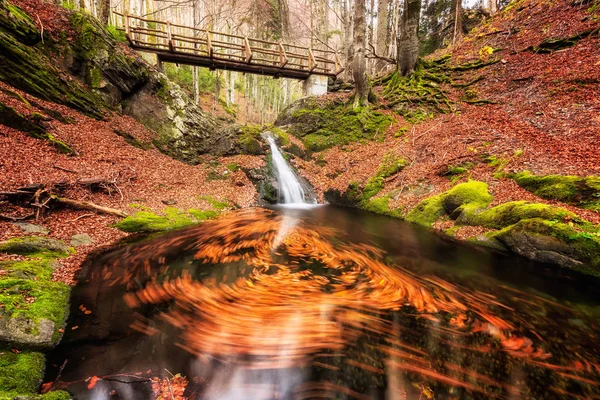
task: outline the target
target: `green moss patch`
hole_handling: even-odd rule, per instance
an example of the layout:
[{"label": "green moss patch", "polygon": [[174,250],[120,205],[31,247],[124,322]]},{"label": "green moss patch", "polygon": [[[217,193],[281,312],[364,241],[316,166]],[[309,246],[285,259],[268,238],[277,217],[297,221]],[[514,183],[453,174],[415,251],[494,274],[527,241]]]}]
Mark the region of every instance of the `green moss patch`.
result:
[{"label": "green moss patch", "polygon": [[42,236],[26,236],[15,238],[0,243],[0,252],[12,254],[26,255],[32,257],[44,258],[67,257],[73,250],[62,241]]},{"label": "green moss patch", "polygon": [[570,268],[589,275],[600,276],[600,234],[596,232],[582,232],[575,224],[546,220],[539,218],[522,220],[499,231],[486,234],[486,236],[498,240],[513,251],[525,257],[541,261],[550,262],[565,267]]},{"label": "green moss patch", "polygon": [[41,237],[23,237],[9,240],[0,244],[0,251],[15,254],[27,255],[30,259],[19,261],[6,261],[0,263],[1,276],[0,281],[0,340],[7,342],[16,347],[49,348],[56,344],[61,335],[59,330],[64,326],[67,315],[70,287],[64,283],[52,281],[52,272],[58,265],[55,258],[68,256],[73,250],[62,242],[52,239]]},{"label": "green moss patch", "polygon": [[257,125],[245,125],[240,127],[239,143],[243,153],[248,154],[256,155],[262,153],[262,147],[259,138],[262,131],[261,127]]},{"label": "green moss patch", "polygon": [[131,216],[127,217],[113,226],[125,232],[159,232],[182,228],[191,225],[199,223],[199,222],[217,217],[221,210],[231,205],[218,201],[211,198],[214,203],[213,207],[218,210],[208,210],[190,209],[186,211],[172,207],[167,207],[161,215],[148,211],[140,211]]},{"label": "green moss patch", "polygon": [[427,226],[430,226],[441,217],[445,215],[456,218],[463,212],[473,212],[488,207],[493,198],[488,192],[488,187],[486,183],[475,181],[471,181],[457,185],[448,191],[424,200],[406,215],[406,220]]},{"label": "green moss patch", "polygon": [[583,177],[555,175],[537,176],[526,171],[510,176],[520,186],[542,198],[556,200],[583,208],[600,211],[600,177],[594,176]]},{"label": "green moss patch", "polygon": [[289,125],[288,132],[301,138],[306,148],[312,151],[320,151],[332,147],[365,140],[383,139],[385,131],[391,126],[393,119],[389,116],[369,108],[355,108],[349,103],[331,103],[321,106],[314,99],[310,98],[291,105],[275,123],[280,126]]},{"label": "green moss patch", "polygon": [[42,381],[44,373],[45,361],[45,357],[42,353],[31,351],[26,351],[16,354],[8,350],[0,350],[0,399],[12,399],[16,398],[42,400],[67,400],[71,398],[67,392],[63,391],[54,391],[41,395],[37,394],[38,388]]}]

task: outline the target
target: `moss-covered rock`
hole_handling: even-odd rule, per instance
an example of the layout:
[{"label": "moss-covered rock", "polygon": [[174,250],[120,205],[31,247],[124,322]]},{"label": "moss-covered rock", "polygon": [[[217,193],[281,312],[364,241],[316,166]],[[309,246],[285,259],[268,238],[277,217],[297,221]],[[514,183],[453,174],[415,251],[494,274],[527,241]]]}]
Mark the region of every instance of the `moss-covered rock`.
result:
[{"label": "moss-covered rock", "polygon": [[52,257],[66,254],[51,246],[44,250],[36,248],[35,252],[31,253],[29,248],[25,248],[27,255],[38,258],[21,261],[8,261],[0,263],[1,276],[0,281],[0,302],[3,306],[0,310],[0,340],[9,343],[14,347],[50,348],[56,344],[61,336],[60,329],[64,327],[67,314],[70,289],[66,284],[52,281],[52,273],[56,264]]},{"label": "moss-covered rock", "polygon": [[205,220],[215,218],[225,207],[229,207],[229,204],[217,201],[211,198],[214,202],[213,210],[190,209],[186,211],[173,207],[166,207],[161,215],[148,211],[140,211],[118,222],[115,227],[126,232],[134,232],[145,233],[166,231],[181,228],[198,223]]},{"label": "moss-covered rock", "polygon": [[43,378],[46,359],[42,353],[31,351],[25,351],[17,354],[7,350],[0,350],[0,399],[9,399],[56,400],[67,400],[71,398],[67,392],[63,391],[53,391],[43,395],[37,394],[38,388]]},{"label": "moss-covered rock", "polygon": [[583,273],[600,277],[600,236],[598,232],[583,232],[572,224],[546,220],[538,218],[522,220],[497,232],[491,232],[486,235],[499,241],[515,253],[533,260],[551,263],[576,270]]},{"label": "moss-covered rock", "polygon": [[600,177],[594,176],[583,177],[555,175],[536,176],[526,171],[511,176],[521,187],[532,192],[538,196],[546,199],[557,200],[569,204],[584,208],[600,211]]},{"label": "moss-covered rock", "polygon": [[73,251],[70,247],[60,240],[39,236],[27,236],[23,237],[15,238],[0,243],[0,252],[13,254],[26,255],[33,257],[66,257]]},{"label": "moss-covered rock", "polygon": [[493,198],[488,192],[488,187],[486,183],[475,181],[470,181],[457,185],[448,191],[424,200],[407,214],[406,220],[427,226],[430,226],[442,216],[447,215],[456,220],[463,212],[470,213],[488,207]]},{"label": "moss-covered rock", "polygon": [[[0,79],[12,86],[46,100],[69,106],[95,118],[103,118],[106,105],[101,98],[86,90],[74,80],[64,78],[65,74],[52,63],[50,56],[46,54],[43,45],[32,46],[35,26],[22,10],[9,4],[6,0],[1,0],[0,5],[0,46]],[[10,17],[15,15],[19,15],[18,19]]]},{"label": "moss-covered rock", "polygon": [[293,103],[284,110],[275,122],[276,127],[286,127],[288,132],[302,139],[307,149],[314,151],[320,151],[335,146],[363,140],[373,140],[379,138],[383,139],[385,132],[392,123],[392,117],[368,108],[354,108],[351,104],[334,102],[323,105],[318,104],[315,98],[306,98]]},{"label": "moss-covered rock", "polygon": [[571,212],[562,208],[539,203],[533,203],[525,201],[516,201],[507,203],[476,213],[462,213],[456,222],[457,224],[479,226],[497,229],[501,229],[514,224],[522,220],[534,218],[540,218],[549,221],[562,221],[566,220],[576,222],[580,224],[592,226]]}]

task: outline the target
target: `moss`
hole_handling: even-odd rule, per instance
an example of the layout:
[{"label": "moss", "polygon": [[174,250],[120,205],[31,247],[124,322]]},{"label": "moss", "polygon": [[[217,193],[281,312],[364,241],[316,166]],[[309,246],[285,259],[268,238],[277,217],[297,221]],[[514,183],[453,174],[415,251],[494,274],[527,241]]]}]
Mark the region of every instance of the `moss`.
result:
[{"label": "moss", "polygon": [[361,202],[361,207],[365,210],[379,214],[386,215],[399,218],[401,216],[399,210],[391,210],[389,204],[389,200],[390,200],[388,196],[378,198],[369,200]]},{"label": "moss", "polygon": [[126,232],[157,232],[181,228],[193,224],[197,222],[188,214],[182,210],[168,206],[164,211],[164,215],[160,215],[147,211],[140,211],[118,222],[114,226],[119,229]]},{"label": "moss", "polygon": [[210,196],[201,196],[200,199],[203,200],[207,201],[214,209],[218,211],[222,211],[226,209],[231,207],[231,205],[227,202],[218,200]]},{"label": "moss", "polygon": [[30,257],[45,258],[68,257],[74,250],[61,241],[41,236],[25,236],[23,237],[13,238],[0,243],[0,253],[4,253],[26,255]]},{"label": "moss", "polygon": [[208,219],[212,219],[216,218],[219,214],[217,211],[209,210],[189,209],[187,212],[191,215],[198,221],[203,221]]},{"label": "moss", "polygon": [[330,103],[324,106],[320,106],[315,103],[303,103],[306,108],[299,109],[293,112],[290,117],[288,131],[292,134],[301,138],[306,148],[312,151],[321,151],[333,147],[364,140],[374,140],[379,138],[383,139],[385,132],[392,123],[392,117],[368,108],[355,108],[349,103]]},{"label": "moss", "polygon": [[558,241],[545,251],[563,255],[577,261],[567,266],[586,274],[600,276],[600,234],[597,232],[581,232],[574,224],[554,221],[550,221],[539,218],[533,218],[520,221],[499,231],[486,234],[486,236],[496,239],[504,243],[510,243],[510,238],[519,240],[522,234],[530,236],[543,238],[548,237]]},{"label": "moss", "polygon": [[269,128],[269,130],[273,135],[275,138],[277,143],[281,146],[286,146],[290,145],[290,142],[289,137],[287,132],[277,127],[274,126]]},{"label": "moss", "polygon": [[45,359],[44,355],[38,352],[24,352],[16,354],[6,350],[0,353],[0,394],[7,393],[11,393],[10,397],[22,394],[35,393],[43,377],[43,373],[45,365]]},{"label": "moss", "polygon": [[[0,34],[0,59],[0,79],[8,84],[38,97],[74,108],[89,116],[99,119],[103,118],[106,105],[99,96],[86,90],[75,81],[65,78],[59,69],[53,65],[51,55],[45,55],[44,50],[30,45],[34,31],[38,37],[40,36],[28,16],[21,10],[3,1],[0,5]],[[19,18],[1,18],[8,13],[12,15],[19,14]],[[7,24],[8,20],[13,21]]]},{"label": "moss", "polygon": [[488,192],[488,187],[486,183],[475,181],[469,181],[457,185],[448,191],[429,198],[423,201],[407,214],[406,220],[427,226],[430,226],[442,216],[447,215],[455,220],[462,212],[471,213],[477,210],[486,208],[494,198]]},{"label": "moss", "polygon": [[133,136],[127,132],[122,131],[117,129],[113,129],[113,130],[117,135],[122,137],[127,143],[133,146],[142,150],[147,150],[151,148],[152,146],[150,143],[144,142],[137,139]]},{"label": "moss", "polygon": [[217,211],[208,210],[190,209],[186,211],[173,207],[168,207],[163,210],[163,216],[149,211],[139,211],[132,216],[130,216],[118,222],[114,226],[119,229],[126,232],[142,232],[146,233],[153,232],[158,232],[182,228],[209,219],[215,218],[224,207],[229,207],[229,204],[224,203],[215,200],[211,204]]},{"label": "moss", "polygon": [[245,125],[240,128],[239,142],[242,152],[249,154],[256,155],[261,153],[262,147],[259,139],[262,128],[257,125]]},{"label": "moss", "polygon": [[513,179],[523,188],[532,192],[538,196],[547,199],[562,201],[562,202],[584,208],[600,211],[600,177],[594,176],[583,177],[554,175],[538,176],[533,175],[527,171],[521,173],[509,176]]},{"label": "moss", "polygon": [[34,45],[41,41],[41,36],[35,24],[32,20],[23,10],[16,6],[11,5],[11,4],[4,0],[0,2],[0,29],[11,32],[18,41],[27,45]]},{"label": "moss", "polygon": [[408,164],[406,160],[392,153],[388,153],[383,158],[379,166],[375,176],[369,179],[362,191],[361,199],[364,201],[368,200],[378,194],[383,188],[385,179],[394,175],[404,169]]},{"label": "moss", "polygon": [[229,171],[234,172],[239,171],[241,168],[239,164],[235,163],[230,163],[226,165],[226,167]]},{"label": "moss", "polygon": [[570,221],[578,225],[583,229],[590,230],[594,229],[592,225],[581,219],[571,212],[562,208],[539,203],[533,203],[525,201],[515,201],[502,204],[475,214],[467,215],[468,214],[461,215],[459,222],[462,224],[482,226],[488,228],[501,229],[519,222],[526,219],[539,218],[548,221]]}]

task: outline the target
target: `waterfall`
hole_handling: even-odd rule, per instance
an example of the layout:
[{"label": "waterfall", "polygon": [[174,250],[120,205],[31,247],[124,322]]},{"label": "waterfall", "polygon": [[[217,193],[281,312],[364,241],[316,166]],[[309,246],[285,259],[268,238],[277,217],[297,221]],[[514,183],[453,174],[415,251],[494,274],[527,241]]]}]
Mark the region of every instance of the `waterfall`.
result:
[{"label": "waterfall", "polygon": [[266,138],[270,146],[272,158],[280,188],[280,203],[287,204],[301,205],[302,204],[313,204],[316,202],[308,202],[306,199],[306,193],[294,171],[289,166],[276,144],[274,138],[270,135],[266,135]]}]

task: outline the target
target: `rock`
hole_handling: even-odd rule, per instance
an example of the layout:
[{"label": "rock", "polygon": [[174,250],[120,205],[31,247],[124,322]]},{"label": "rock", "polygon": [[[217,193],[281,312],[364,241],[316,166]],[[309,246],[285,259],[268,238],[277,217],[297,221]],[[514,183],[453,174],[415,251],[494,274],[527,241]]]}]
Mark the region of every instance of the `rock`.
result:
[{"label": "rock", "polygon": [[173,205],[177,204],[177,201],[176,200],[168,199],[164,199],[166,200],[162,200],[161,202],[166,205]]},{"label": "rock", "polygon": [[36,233],[47,234],[51,231],[49,229],[43,226],[29,223],[19,222],[15,222],[14,225],[20,228],[23,232],[30,233]]},{"label": "rock", "polygon": [[71,246],[76,247],[82,245],[89,245],[94,243],[93,239],[86,233],[82,234],[77,234],[73,235],[70,242]]},{"label": "rock", "polygon": [[40,253],[54,253],[54,255],[65,257],[70,254],[70,248],[62,241],[50,238],[37,236],[25,236],[27,237],[15,238],[0,243],[0,252],[13,254],[30,255]]},{"label": "rock", "polygon": [[141,122],[148,128],[156,132],[158,136],[154,143],[159,150],[172,157],[185,162],[194,164],[198,162],[200,156],[208,153],[219,156],[236,154],[240,153],[239,140],[240,127],[236,125],[227,126],[226,122],[218,119],[203,111],[191,101],[185,92],[177,85],[169,81],[164,74],[152,72],[147,84],[123,102],[123,112]]},{"label": "rock", "polygon": [[13,318],[0,318],[0,340],[20,345],[27,345],[39,347],[50,347],[54,345],[53,337],[55,329],[55,323],[45,318],[40,318],[37,323],[31,319],[19,317]]}]

